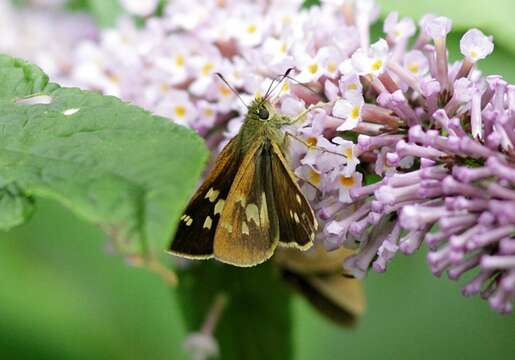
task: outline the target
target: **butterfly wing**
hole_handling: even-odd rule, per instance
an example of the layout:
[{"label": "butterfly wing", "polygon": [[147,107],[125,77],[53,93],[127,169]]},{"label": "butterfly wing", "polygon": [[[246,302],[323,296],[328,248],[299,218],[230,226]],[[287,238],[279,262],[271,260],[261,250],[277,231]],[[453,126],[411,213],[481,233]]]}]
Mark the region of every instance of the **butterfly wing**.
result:
[{"label": "butterfly wing", "polygon": [[272,187],[274,191],[275,209],[279,220],[280,236],[280,245],[294,247],[305,250],[311,247],[314,241],[318,224],[313,211],[297,183],[281,150],[275,142],[272,146],[271,158],[272,170]]},{"label": "butterfly wing", "polygon": [[332,321],[340,325],[347,326],[353,325],[364,311],[366,301],[361,283],[358,279],[345,277],[342,273],[342,262],[354,253],[350,250],[342,248],[328,253],[321,245],[316,245],[311,251],[302,252],[292,248],[285,248],[277,252],[275,259],[281,267],[283,277],[321,313]]},{"label": "butterfly wing", "polygon": [[213,169],[194,195],[180,220],[177,231],[169,249],[170,253],[182,257],[194,259],[206,259],[213,256],[213,242],[216,229],[227,197],[234,179],[241,163],[238,146],[238,137],[235,137],[227,144],[217,158]]},{"label": "butterfly wing", "polygon": [[275,211],[272,186],[272,146],[269,140],[257,142],[246,153],[232,185],[226,201],[221,220],[216,231],[214,242],[214,254],[217,259],[223,262],[238,266],[253,266],[263,262],[272,256],[278,243],[279,233],[277,215]]}]

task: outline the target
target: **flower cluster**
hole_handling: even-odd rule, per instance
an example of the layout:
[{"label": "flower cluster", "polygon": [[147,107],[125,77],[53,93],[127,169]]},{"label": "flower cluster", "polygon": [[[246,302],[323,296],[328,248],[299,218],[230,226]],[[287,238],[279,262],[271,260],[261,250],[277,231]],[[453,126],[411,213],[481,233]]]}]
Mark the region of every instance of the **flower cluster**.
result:
[{"label": "flower cluster", "polygon": [[86,39],[96,39],[98,30],[93,21],[86,15],[77,13],[67,13],[62,10],[63,0],[32,0],[30,8],[17,8],[12,5],[10,0],[0,0],[0,31],[2,35],[0,39],[0,52],[26,59],[37,64],[55,81],[65,85],[70,83],[69,72],[73,65],[71,54],[77,42]]},{"label": "flower cluster", "polygon": [[392,22],[398,27],[413,28],[397,21],[395,13],[388,17],[384,29],[392,48],[385,67],[380,74],[366,73],[374,91],[374,104],[384,110],[391,110],[399,123],[396,129],[384,129],[373,135],[361,133],[357,139],[357,152],[370,169],[383,178],[379,181],[350,191],[352,213],[337,212],[325,229],[327,246],[332,247],[344,245],[359,247],[359,253],[346,260],[346,265],[354,270],[355,276],[363,276],[370,267],[379,272],[385,271],[388,263],[397,252],[412,255],[425,241],[430,249],[428,260],[434,274],[438,276],[446,271],[450,279],[457,279],[467,272],[476,269],[476,275],[463,289],[464,295],[481,294],[495,310],[504,313],[511,312],[515,295],[515,152],[515,88],[498,76],[482,77],[473,65],[493,51],[493,40],[474,28],[461,38],[461,49],[464,59],[449,65],[445,38],[451,27],[451,20],[441,17],[424,17],[420,23],[421,31],[413,49],[396,56],[399,44],[388,30]]},{"label": "flower cluster", "polygon": [[[255,96],[264,94],[272,81],[276,80],[289,68],[295,68],[294,79],[286,79],[273,94],[273,101],[281,113],[294,117],[302,113],[311,105],[319,104],[296,126],[286,130],[298,138],[291,143],[292,166],[300,179],[304,179],[302,187],[315,207],[322,208],[321,200],[343,204],[350,201],[349,190],[361,184],[362,174],[355,170],[359,162],[353,142],[337,136],[336,132],[360,128],[365,130],[378,128],[375,124],[361,123],[361,117],[378,110],[377,106],[365,104],[359,75],[353,72],[350,57],[360,46],[369,47],[369,25],[377,18],[378,10],[373,1],[362,0],[356,6],[344,5],[344,11],[336,3],[301,11],[302,1],[276,1],[215,1],[207,3],[198,1],[174,1],[160,18],[148,18],[143,28],[139,28],[128,18],[121,19],[117,28],[105,30],[100,36],[100,41],[82,42],[75,53],[71,79],[79,86],[118,96],[192,128],[205,137],[209,146],[216,152],[231,138],[236,135],[244,119],[246,108],[235,93],[214,74],[220,72],[248,104]],[[381,44],[372,46],[372,51],[384,60],[389,48]],[[375,66],[365,55],[355,66]],[[313,147],[307,149],[305,142]]]},{"label": "flower cluster", "polygon": [[292,79],[286,78],[273,94],[273,102],[281,113],[293,117],[308,112],[297,124],[285,130],[293,135],[289,148],[290,163],[323,228],[316,239],[331,250],[344,246],[356,249],[356,255],[347,259],[345,265],[361,278],[370,268],[382,272],[397,252],[412,254],[425,242],[431,250],[427,258],[436,276],[446,272],[452,280],[467,272],[476,271],[476,276],[462,291],[467,295],[479,293],[499,312],[510,312],[515,294],[515,88],[498,76],[482,76],[475,64],[493,51],[493,40],[475,28],[467,32],[459,42],[463,60],[449,63],[446,40],[452,24],[448,18],[427,15],[420,20],[418,30],[414,20],[391,13],[384,21],[384,38],[370,44],[370,26],[379,14],[374,0],[326,0],[323,5],[301,10],[302,1],[281,0],[263,1],[223,0],[215,1],[177,0],[167,7],[161,17],[147,16],[155,9],[156,1],[125,1],[124,3],[130,13],[147,17],[143,27],[136,26],[130,17],[121,19],[117,27],[100,32],[99,38],[81,42],[71,56],[68,80],[79,86],[118,96],[196,130],[215,152],[237,133],[244,119],[246,108],[234,93],[214,73],[221,73],[246,102],[265,93],[270,84],[288,69],[293,67]]}]

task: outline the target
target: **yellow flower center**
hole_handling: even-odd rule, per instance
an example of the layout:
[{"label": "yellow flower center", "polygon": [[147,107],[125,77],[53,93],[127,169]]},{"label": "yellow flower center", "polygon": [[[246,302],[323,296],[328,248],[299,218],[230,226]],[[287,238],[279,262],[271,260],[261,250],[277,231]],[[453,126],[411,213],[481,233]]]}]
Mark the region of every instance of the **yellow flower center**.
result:
[{"label": "yellow flower center", "polygon": [[185,107],[181,105],[177,105],[176,107],[175,105],[175,113],[177,117],[181,118],[185,117],[186,113],[186,107]]},{"label": "yellow flower center", "polygon": [[329,63],[327,67],[328,71],[332,73],[336,72],[337,68],[337,65],[334,63]]},{"label": "yellow flower center", "polygon": [[344,150],[344,154],[348,159],[352,159],[353,157],[353,152],[352,147],[350,147]]},{"label": "yellow flower center", "polygon": [[472,49],[469,53],[470,58],[474,60],[477,59],[478,55],[479,54],[475,51],[473,50]]},{"label": "yellow flower center", "polygon": [[358,89],[358,85],[355,83],[350,83],[347,85],[347,89],[350,90],[356,90]]},{"label": "yellow flower center", "polygon": [[282,54],[283,52],[283,54],[287,52],[288,47],[286,43],[283,42],[281,45],[280,50]]},{"label": "yellow flower center", "polygon": [[420,68],[419,64],[417,63],[410,63],[408,66],[408,70],[413,73],[415,74],[419,72]]},{"label": "yellow flower center", "polygon": [[256,33],[257,29],[256,25],[252,24],[250,24],[247,28],[247,32],[250,34]]},{"label": "yellow flower center", "polygon": [[306,143],[311,147],[313,147],[317,145],[317,138],[315,137],[309,137],[308,139],[307,137]]},{"label": "yellow flower center", "polygon": [[318,65],[314,63],[309,65],[308,66],[308,72],[312,73],[310,74],[314,74],[316,73],[318,69]]},{"label": "yellow flower center", "polygon": [[117,75],[113,74],[109,74],[108,76],[110,80],[114,83],[118,84],[120,82],[120,78]]},{"label": "yellow flower center", "polygon": [[358,119],[360,115],[360,107],[358,106],[354,106],[351,112],[351,118],[354,119]]},{"label": "yellow flower center", "polygon": [[181,67],[185,65],[185,59],[183,55],[180,54],[176,56],[175,61],[176,66]]},{"label": "yellow flower center", "polygon": [[205,117],[212,117],[214,115],[214,111],[211,109],[205,109],[203,112]]},{"label": "yellow flower center", "polygon": [[289,83],[286,81],[285,81],[282,86],[281,88],[281,92],[288,92],[289,90]]},{"label": "yellow flower center", "polygon": [[205,63],[207,64],[204,64],[201,70],[203,76],[208,76],[213,69],[214,68],[214,64],[210,63]]},{"label": "yellow flower center", "polygon": [[160,87],[162,92],[166,94],[167,93],[169,92],[170,88],[170,87],[167,83],[163,82]]},{"label": "yellow flower center", "polygon": [[340,184],[345,187],[347,188],[352,187],[355,183],[354,178],[352,177],[340,176],[339,179]]},{"label": "yellow flower center", "polygon": [[222,96],[227,97],[231,94],[231,90],[225,85],[220,85],[219,88],[219,90]]},{"label": "yellow flower center", "polygon": [[381,59],[377,59],[372,65],[372,70],[376,71],[380,70],[383,64],[383,61]]},{"label": "yellow flower center", "polygon": [[321,181],[321,175],[312,169],[311,168],[309,174],[308,178],[311,184],[312,183],[314,185],[319,185]]}]

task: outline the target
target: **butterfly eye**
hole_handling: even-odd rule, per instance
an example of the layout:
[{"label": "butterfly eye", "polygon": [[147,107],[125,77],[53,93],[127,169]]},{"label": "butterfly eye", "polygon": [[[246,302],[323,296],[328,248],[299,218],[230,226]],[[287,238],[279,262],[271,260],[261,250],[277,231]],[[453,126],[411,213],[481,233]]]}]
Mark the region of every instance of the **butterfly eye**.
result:
[{"label": "butterfly eye", "polygon": [[260,109],[258,115],[260,119],[265,120],[269,118],[269,111],[265,108],[264,107]]}]

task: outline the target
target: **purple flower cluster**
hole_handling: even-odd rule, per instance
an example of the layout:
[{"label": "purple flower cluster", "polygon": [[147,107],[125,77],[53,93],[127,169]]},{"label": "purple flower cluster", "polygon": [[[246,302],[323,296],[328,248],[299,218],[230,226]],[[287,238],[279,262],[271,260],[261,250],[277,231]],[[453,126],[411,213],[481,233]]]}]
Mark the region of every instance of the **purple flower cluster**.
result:
[{"label": "purple flower cluster", "polygon": [[300,122],[286,130],[302,141],[290,141],[289,159],[302,188],[315,210],[322,228],[316,239],[331,250],[343,246],[356,249],[356,254],[346,260],[345,265],[361,278],[371,269],[382,273],[397,252],[412,254],[425,242],[430,248],[428,259],[433,273],[456,279],[468,272],[477,273],[462,291],[467,295],[480,293],[499,312],[510,313],[515,295],[515,88],[498,76],[483,76],[475,64],[493,51],[492,39],[476,29],[469,30],[459,42],[463,60],[449,63],[446,41],[452,25],[448,18],[426,15],[420,21],[418,30],[414,20],[391,13],[384,21],[385,37],[371,44],[370,26],[378,16],[378,8],[373,0],[326,0],[323,5],[300,11],[302,1],[280,0],[265,1],[223,0],[214,1],[174,0],[159,18],[150,16],[156,7],[157,1],[123,0],[129,13],[147,17],[143,27],[136,26],[130,18],[122,18],[117,27],[102,31],[98,38],[79,42],[73,51],[64,75],[68,83],[118,96],[196,130],[215,153],[240,129],[246,110],[237,96],[213,74],[220,71],[246,102],[265,92],[270,83],[289,68],[294,68],[294,80],[286,79],[273,95],[272,101],[281,113],[293,117],[306,113]]},{"label": "purple flower cluster", "polygon": [[[465,59],[449,66],[445,45],[446,35],[450,29],[450,20],[443,18],[424,18],[422,24],[422,32],[415,44],[428,71],[427,77],[416,79],[400,70],[392,55],[384,71],[375,79],[361,79],[372,83],[375,105],[391,111],[401,123],[372,136],[364,134],[358,135],[357,148],[360,159],[367,163],[368,169],[382,176],[380,181],[350,191],[352,205],[344,210],[331,213],[332,219],[324,229],[326,245],[330,248],[346,245],[358,247],[358,254],[346,260],[345,265],[353,270],[356,276],[361,277],[371,268],[382,273],[396,253],[412,254],[425,242],[430,248],[428,261],[434,274],[439,276],[446,271],[450,279],[459,279],[465,272],[474,271],[476,276],[463,288],[463,295],[479,294],[490,302],[491,307],[502,313],[511,313],[515,293],[515,86],[510,85],[499,76],[480,77],[473,64],[493,51],[492,41],[476,29],[467,32],[460,42]],[[427,42],[432,37],[433,45]]]}]

